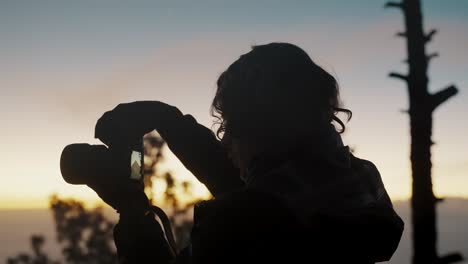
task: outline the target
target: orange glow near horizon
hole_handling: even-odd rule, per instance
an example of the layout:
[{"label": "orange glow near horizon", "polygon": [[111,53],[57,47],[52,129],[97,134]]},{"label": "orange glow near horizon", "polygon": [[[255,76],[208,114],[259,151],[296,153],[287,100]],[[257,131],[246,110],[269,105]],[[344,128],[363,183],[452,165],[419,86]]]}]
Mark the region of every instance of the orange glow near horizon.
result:
[{"label": "orange glow near horizon", "polygon": [[[70,198],[77,199],[84,202],[87,207],[106,206],[94,192],[90,188],[81,185],[77,186],[67,184],[61,180],[61,176],[57,175],[59,181],[64,183],[59,184],[67,188],[46,194],[36,193],[29,191],[27,195],[9,195],[11,196],[0,195],[0,210],[21,209],[44,209],[49,207],[49,199],[52,194],[57,194],[62,198]],[[410,168],[392,168],[390,166],[379,168],[388,191],[393,201],[406,200],[410,198],[410,186],[411,182],[409,177],[410,173]],[[171,171],[177,179],[192,181],[192,189],[194,197],[202,199],[209,199],[210,195],[205,186],[196,180],[190,172],[186,170],[171,152],[165,147],[165,161],[161,164],[160,169],[164,171]],[[442,171],[439,165],[433,169],[435,185],[435,192],[436,196],[450,198],[450,197],[467,198],[468,200],[468,195],[462,191],[456,192],[450,192],[450,188],[459,189],[459,186],[450,185],[450,182],[442,181],[439,183],[444,185],[447,189],[438,192],[439,180],[437,175],[444,175],[444,171]],[[156,181],[152,189],[156,195],[156,199],[160,198],[160,195],[164,189],[164,183]],[[178,194],[182,202],[189,202],[190,197]],[[399,177],[387,177],[390,175],[407,176],[407,180],[402,182]],[[448,170],[453,176],[454,168],[452,171]],[[462,174],[465,172],[458,172]]]}]

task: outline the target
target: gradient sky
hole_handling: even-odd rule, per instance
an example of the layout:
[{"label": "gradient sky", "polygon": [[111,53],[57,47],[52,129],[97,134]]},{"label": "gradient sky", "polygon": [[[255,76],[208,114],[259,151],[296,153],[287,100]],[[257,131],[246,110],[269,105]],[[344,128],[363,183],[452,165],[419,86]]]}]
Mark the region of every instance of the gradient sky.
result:
[{"label": "gradient sky", "polygon": [[[90,200],[97,198],[87,187],[68,185],[62,180],[59,169],[59,157],[64,145],[75,142],[99,143],[93,137],[94,124],[102,114],[119,103],[140,100],[159,100],[177,106],[185,113],[191,113],[204,125],[211,126],[212,120],[209,114],[210,102],[214,94],[216,79],[225,68],[253,45],[277,41],[294,43],[305,49],[314,60],[339,79],[343,103],[355,113],[344,137],[345,143],[356,149],[356,155],[373,161],[380,170],[389,193],[395,199],[404,199],[410,196],[409,141],[408,117],[400,111],[408,107],[405,83],[387,77],[389,71],[406,71],[406,65],[402,63],[406,55],[405,42],[393,35],[403,29],[401,12],[383,9],[384,1],[369,0],[355,1],[321,0],[293,1],[229,1],[85,0],[73,1],[51,0],[0,0],[0,208],[47,207],[47,197],[54,192]],[[456,83],[461,92],[435,112],[433,140],[437,143],[433,148],[435,194],[468,197],[468,104],[468,0],[424,0],[425,29],[436,27],[440,32],[427,49],[442,54],[430,64],[430,90],[435,91],[451,83]],[[170,154],[165,165],[181,177],[191,176]]]}]

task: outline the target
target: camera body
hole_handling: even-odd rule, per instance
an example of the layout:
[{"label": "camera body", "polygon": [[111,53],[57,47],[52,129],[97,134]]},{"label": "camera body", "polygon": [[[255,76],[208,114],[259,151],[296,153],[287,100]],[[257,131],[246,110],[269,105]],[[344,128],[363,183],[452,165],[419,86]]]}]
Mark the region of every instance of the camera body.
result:
[{"label": "camera body", "polygon": [[138,181],[143,181],[144,157],[144,152],[143,139],[130,143],[114,144],[107,147],[104,145],[92,145],[84,143],[77,143],[68,145],[63,149],[60,160],[60,167],[62,176],[67,183],[74,184],[81,184],[92,185],[98,183],[105,183],[111,181],[123,181],[127,180]]}]

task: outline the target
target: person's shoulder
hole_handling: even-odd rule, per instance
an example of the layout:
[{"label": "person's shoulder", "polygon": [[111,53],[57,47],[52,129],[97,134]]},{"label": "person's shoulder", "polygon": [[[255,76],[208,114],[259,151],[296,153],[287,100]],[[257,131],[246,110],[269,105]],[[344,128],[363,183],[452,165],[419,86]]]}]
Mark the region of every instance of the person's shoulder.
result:
[{"label": "person's shoulder", "polygon": [[377,168],[375,164],[369,160],[358,157],[352,154],[350,154],[350,160],[351,166],[355,167],[365,169],[372,172],[373,173],[379,173]]}]

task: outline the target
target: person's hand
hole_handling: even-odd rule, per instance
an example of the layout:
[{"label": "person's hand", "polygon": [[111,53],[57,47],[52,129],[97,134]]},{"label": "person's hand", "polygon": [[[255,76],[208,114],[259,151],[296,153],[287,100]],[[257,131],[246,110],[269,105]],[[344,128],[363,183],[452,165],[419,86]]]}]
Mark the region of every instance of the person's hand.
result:
[{"label": "person's hand", "polygon": [[132,142],[141,138],[147,133],[166,125],[176,118],[183,115],[177,108],[158,101],[138,101],[136,102],[120,104],[112,110],[105,113],[103,115],[97,122],[95,128],[95,137],[99,139],[108,146],[118,144]]},{"label": "person's hand", "polygon": [[128,179],[122,180],[116,179],[115,181],[87,183],[87,185],[96,192],[101,199],[120,213],[133,214],[142,214],[148,210],[149,206],[149,201],[144,191],[143,183],[138,181]]}]

